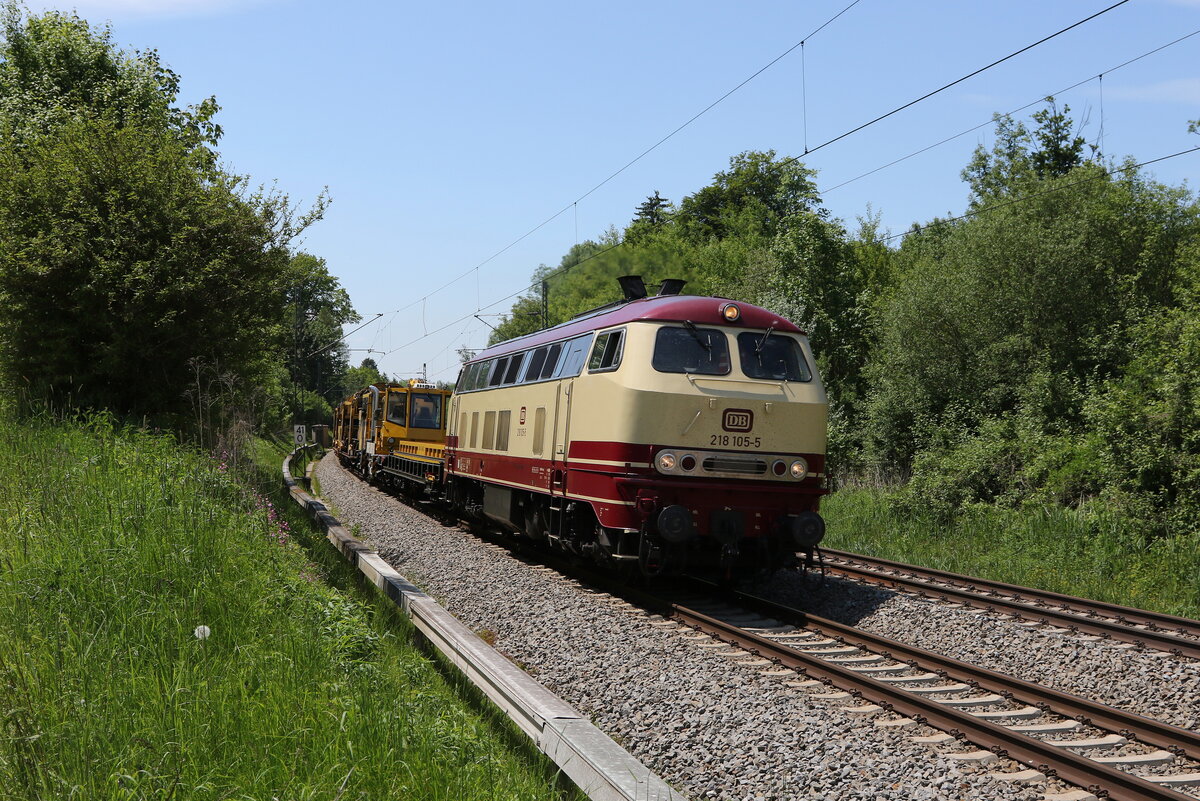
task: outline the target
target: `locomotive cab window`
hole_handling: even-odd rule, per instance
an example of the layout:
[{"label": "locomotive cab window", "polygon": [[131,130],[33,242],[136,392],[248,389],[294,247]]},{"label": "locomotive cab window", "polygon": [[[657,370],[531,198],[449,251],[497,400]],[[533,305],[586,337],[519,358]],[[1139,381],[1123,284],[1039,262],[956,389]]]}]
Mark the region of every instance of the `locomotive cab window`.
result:
[{"label": "locomotive cab window", "polygon": [[589,373],[616,370],[620,364],[623,348],[623,329],[607,332],[598,335],[592,349],[588,364]]},{"label": "locomotive cab window", "polygon": [[411,393],[411,427],[430,429],[440,429],[442,425],[442,404],[443,396],[429,393]]},{"label": "locomotive cab window", "polygon": [[388,394],[387,403],[387,420],[392,423],[402,426],[406,426],[406,419],[407,393],[399,392],[393,392]]},{"label": "locomotive cab window", "polygon": [[786,335],[771,335],[769,331],[762,334],[751,332],[743,332],[738,335],[738,348],[742,369],[746,377],[775,380],[806,382],[811,380],[812,374],[805,359],[799,343]]},{"label": "locomotive cab window", "polygon": [[727,375],[730,371],[730,359],[727,338],[722,330],[710,328],[700,328],[693,325],[686,327],[663,327],[658,330],[652,360],[652,367],[659,372],[705,375]]}]

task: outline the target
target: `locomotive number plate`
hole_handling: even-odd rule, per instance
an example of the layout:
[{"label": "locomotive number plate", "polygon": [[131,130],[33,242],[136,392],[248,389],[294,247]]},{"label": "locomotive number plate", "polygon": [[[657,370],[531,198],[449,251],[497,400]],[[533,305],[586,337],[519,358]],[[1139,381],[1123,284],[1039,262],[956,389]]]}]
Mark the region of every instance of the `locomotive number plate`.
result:
[{"label": "locomotive number plate", "polygon": [[711,446],[743,448],[760,448],[762,444],[762,438],[758,436],[719,434],[712,434],[710,442]]}]

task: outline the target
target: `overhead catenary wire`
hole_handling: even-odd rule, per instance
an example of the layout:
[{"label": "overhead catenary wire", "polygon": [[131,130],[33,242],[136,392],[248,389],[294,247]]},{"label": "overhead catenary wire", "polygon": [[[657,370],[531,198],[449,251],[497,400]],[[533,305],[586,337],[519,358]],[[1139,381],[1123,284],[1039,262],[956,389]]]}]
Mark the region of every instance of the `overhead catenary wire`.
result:
[{"label": "overhead catenary wire", "polygon": [[[981,215],[1002,208],[1088,183],[1111,175],[1115,172],[1126,172],[1199,151],[1199,146],[1113,170],[1105,170],[1101,173],[1071,183],[1001,202],[954,217],[937,220],[924,226],[915,226],[907,231],[882,238],[878,241],[885,242],[942,225]],[[441,328],[410,341],[388,352],[388,354],[409,346],[449,328],[460,322],[476,316],[477,312],[472,312],[448,323]],[[507,296],[494,301],[483,308],[489,308],[512,299],[537,286],[534,282]],[[622,243],[616,243],[589,256],[570,266],[575,267],[620,247]],[[544,277],[549,278],[570,268],[561,268]]]},{"label": "overhead catenary wire", "polygon": [[1056,38],[1131,1],[1129,0],[1117,0],[1119,1],[1085,18],[1065,27],[1030,44],[925,94],[838,135],[810,149],[806,149],[801,155],[785,160],[784,164],[795,162],[807,155],[822,149],[869,127],[982,73],[1008,61],[1015,57]]},{"label": "overhead catenary wire", "polygon": [[[577,211],[577,204],[611,181],[682,131],[791,53],[862,1],[854,0],[816,28],[800,41],[790,47],[697,113],[578,197],[508,244],[472,267],[415,301],[395,311],[403,311],[421,301],[439,293],[471,274],[476,273],[484,266],[573,208]],[[477,311],[488,307],[480,306],[477,298]]]},{"label": "overhead catenary wire", "polygon": [[[1119,0],[1105,8],[1060,29],[939,87],[809,149],[802,154],[782,161],[782,165],[795,163],[805,156],[829,146],[957,85],[1054,39],[1126,4],[1130,0]],[[463,277],[515,245],[551,221],[616,176],[741,87],[804,43],[812,34],[805,38],[766,65],[694,117],[583,195],[506,247],[460,277]],[[390,350],[388,354],[407,347],[471,317],[476,313],[517,297],[537,285],[529,284],[514,293],[485,305],[478,305],[476,310],[447,324],[442,327]],[[567,267],[561,267],[545,275],[539,280],[546,280],[621,246],[624,242],[618,242]],[[820,30],[854,6],[860,0],[856,0],[813,32]]]},{"label": "overhead catenary wire", "polygon": [[1003,208],[1109,177],[1115,173],[1128,172],[1150,165],[1199,151],[1200,145],[1167,155],[1130,165],[1113,169],[1104,169],[1099,173],[1073,182],[1014,198],[977,209],[950,218],[940,219],[922,226],[914,226],[906,231],[881,238],[880,243],[889,241],[962,220],[979,216]]},{"label": "overhead catenary wire", "polygon": [[[1010,116],[1043,102],[1048,96],[1056,96],[1071,91],[1092,81],[1112,73],[1200,34],[1200,30],[1196,30],[1089,77],[1056,91],[1040,94],[1039,98],[1006,112],[1000,116]],[[888,168],[994,123],[994,117],[887,163],[823,190],[824,195]],[[1102,111],[1101,138],[1103,135],[1103,113]]]}]

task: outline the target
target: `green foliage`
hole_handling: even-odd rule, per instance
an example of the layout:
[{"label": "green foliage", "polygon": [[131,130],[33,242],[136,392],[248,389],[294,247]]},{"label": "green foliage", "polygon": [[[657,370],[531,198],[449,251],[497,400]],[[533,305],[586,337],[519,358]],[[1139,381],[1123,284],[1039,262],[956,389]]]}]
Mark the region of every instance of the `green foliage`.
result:
[{"label": "green foliage", "polygon": [[14,0],[3,4],[3,37],[0,41],[0,132],[9,147],[19,147],[72,121],[103,120],[115,126],[165,126],[173,130],[188,151],[197,151],[209,167],[215,162],[204,148],[217,143],[222,131],[212,120],[219,108],[214,97],[183,110],[175,106],[180,77],[163,64],[154,50],[127,54],[115,48],[110,28],[96,29],[77,16],[53,11],[27,18]]},{"label": "green foliage", "polygon": [[736,236],[758,235],[769,238],[776,232],[785,219],[795,215],[816,210],[821,202],[813,178],[815,173],[793,159],[776,159],[775,152],[746,151],[732,158],[729,169],[716,174],[712,183],[684,199],[675,218],[683,237],[693,243]]},{"label": "green foliage", "polygon": [[972,504],[959,508],[951,518],[904,509],[886,490],[844,489],[826,499],[822,510],[829,527],[825,543],[832,547],[1020,585],[1033,587],[1194,618],[1200,617],[1200,537],[1194,534],[1147,540],[1141,522],[1104,503],[1079,509],[1029,503],[1018,508]]},{"label": "green foliage", "polygon": [[26,146],[27,167],[12,148],[0,150],[0,351],[9,386],[27,387],[34,395],[81,407],[107,408],[133,416],[181,413],[190,359],[196,358],[251,382],[261,373],[278,325],[287,261],[280,230],[271,228],[270,218],[284,210],[280,199],[246,195],[239,179],[200,180],[191,155],[170,132],[93,122],[69,122]]},{"label": "green foliage", "polygon": [[299,421],[308,424],[325,422],[331,413],[332,405],[343,399],[344,377],[348,369],[348,351],[341,338],[343,324],[358,322],[361,318],[354,310],[348,295],[336,278],[329,273],[324,259],[302,252],[293,255],[289,261],[286,282],[284,324],[290,324],[291,336],[288,364],[290,382],[297,390],[310,396],[309,401],[305,403]]},{"label": "green foliage", "polygon": [[1200,232],[1200,216],[1186,194],[1154,184],[1130,172],[1114,179],[1096,165],[1083,165],[1064,177],[1040,179],[1040,191],[1023,202],[998,206],[970,220],[938,228],[934,248],[925,235],[908,238],[897,255],[905,278],[881,310],[878,347],[869,372],[874,391],[870,406],[872,458],[903,468],[943,424],[972,426],[990,417],[1022,410],[1035,414],[1047,430],[1080,422],[1084,395],[1119,372],[1129,357],[1128,331],[1146,310],[1171,302],[1180,249]]},{"label": "green foliage", "polygon": [[972,205],[979,206],[1027,188],[1041,179],[1063,176],[1085,163],[1083,157],[1084,137],[1071,134],[1072,122],[1068,116],[1069,105],[1059,112],[1053,97],[1046,97],[1049,108],[1038,110],[1031,117],[1039,126],[1031,133],[1025,125],[1007,116],[995,115],[996,141],[990,153],[979,145],[962,175],[972,189]]},{"label": "green foliage", "polygon": [[365,358],[358,367],[348,369],[343,373],[339,400],[348,396],[372,384],[383,384],[389,382],[389,377],[380,371],[375,361],[370,358]]},{"label": "green foliage", "polygon": [[[154,51],[127,53],[114,46],[110,29],[94,29],[77,17],[52,11],[28,17],[11,1],[4,5],[0,66],[0,385],[29,399],[63,408],[100,408],[173,426],[205,425],[214,418],[255,411],[249,423],[278,420],[287,401],[309,391],[329,396],[346,362],[341,350],[309,355],[340,333],[340,324],[356,318],[345,295],[319,259],[287,250],[293,239],[325,210],[323,197],[304,215],[276,191],[250,190],[246,180],[218,168],[214,148],[221,135],[213,98],[183,110],[176,105],[180,78],[162,64]],[[289,375],[284,378],[274,367],[286,355]]]}]

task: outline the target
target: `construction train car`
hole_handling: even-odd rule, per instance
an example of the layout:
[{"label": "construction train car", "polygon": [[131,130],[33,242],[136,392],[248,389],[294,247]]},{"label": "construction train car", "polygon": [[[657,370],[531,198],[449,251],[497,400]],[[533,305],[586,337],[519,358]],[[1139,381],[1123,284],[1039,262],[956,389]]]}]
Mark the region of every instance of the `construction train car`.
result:
[{"label": "construction train car", "polygon": [[426,382],[414,380],[406,383],[389,383],[369,386],[343,401],[335,410],[333,433],[334,448],[344,464],[374,482],[393,485],[408,494],[422,493],[428,496],[439,496],[444,478],[447,400],[451,393]]},{"label": "construction train car", "polygon": [[[826,529],[817,509],[825,488],[827,400],[806,335],[792,323],[765,309],[720,298],[680,295],[683,281],[665,281],[656,297],[649,297],[639,277],[621,278],[625,298],[560,325],[487,348],[462,367],[453,395],[443,401],[446,431],[443,453],[433,428],[418,451],[410,451],[412,427],[391,433],[391,413],[382,413],[394,388],[369,388],[341,404],[335,434],[342,459],[369,477],[391,474],[412,481],[419,464],[429,466],[424,485],[465,516],[606,564],[634,568],[647,575],[698,568],[733,575],[797,564],[798,557],[810,560]],[[396,392],[408,392],[410,409],[416,389],[401,386]]]}]

